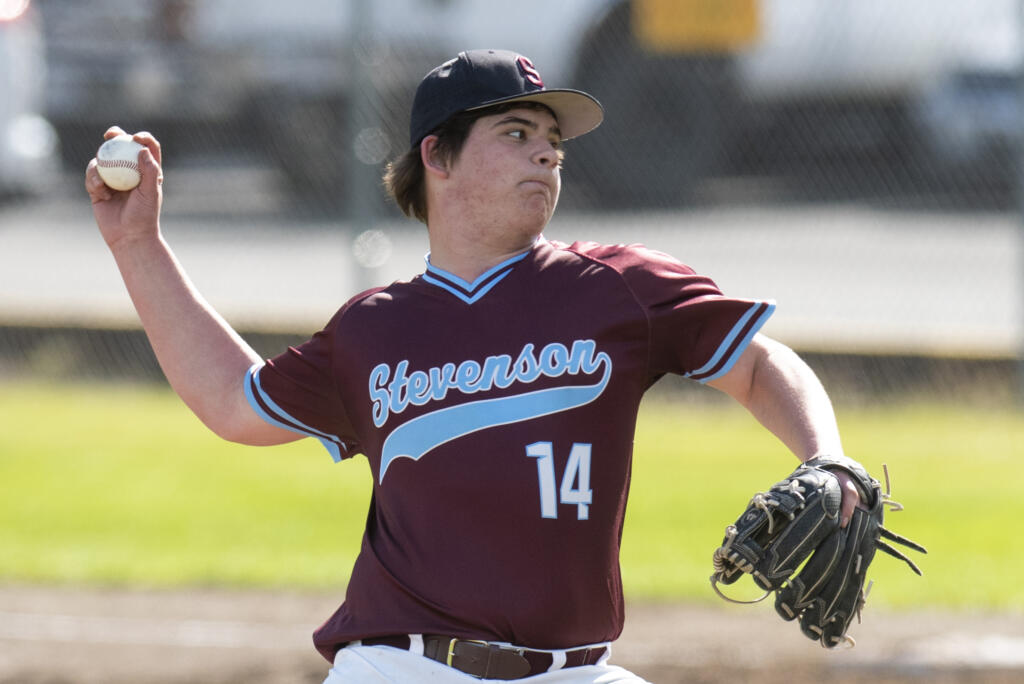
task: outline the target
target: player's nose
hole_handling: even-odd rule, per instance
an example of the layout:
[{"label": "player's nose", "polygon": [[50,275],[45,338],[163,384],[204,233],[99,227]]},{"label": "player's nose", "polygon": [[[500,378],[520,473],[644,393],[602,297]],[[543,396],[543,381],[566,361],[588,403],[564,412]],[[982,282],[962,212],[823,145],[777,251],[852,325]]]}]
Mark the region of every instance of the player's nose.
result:
[{"label": "player's nose", "polygon": [[533,153],[532,158],[535,163],[548,168],[557,168],[560,161],[560,157],[558,151],[554,145],[547,141],[538,141],[536,148]]}]

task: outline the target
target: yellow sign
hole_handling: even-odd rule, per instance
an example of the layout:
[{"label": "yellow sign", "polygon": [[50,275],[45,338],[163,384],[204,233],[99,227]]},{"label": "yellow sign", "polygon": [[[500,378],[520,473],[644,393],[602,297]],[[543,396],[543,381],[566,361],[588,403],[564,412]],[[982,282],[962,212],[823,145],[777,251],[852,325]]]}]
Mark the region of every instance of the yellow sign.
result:
[{"label": "yellow sign", "polygon": [[655,52],[731,52],[748,46],[756,40],[759,34],[758,0],[632,0],[632,19],[634,32],[640,44]]}]

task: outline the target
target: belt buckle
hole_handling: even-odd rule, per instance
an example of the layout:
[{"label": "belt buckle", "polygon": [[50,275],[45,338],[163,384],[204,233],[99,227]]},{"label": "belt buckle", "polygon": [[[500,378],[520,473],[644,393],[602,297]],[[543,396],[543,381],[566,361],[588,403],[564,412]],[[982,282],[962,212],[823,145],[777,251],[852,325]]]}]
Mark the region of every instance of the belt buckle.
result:
[{"label": "belt buckle", "polygon": [[455,651],[454,650],[457,643],[461,641],[464,642],[477,644],[485,646],[489,645],[488,641],[467,639],[452,638],[449,643],[446,662],[446,666],[453,667],[453,659],[455,655]]}]

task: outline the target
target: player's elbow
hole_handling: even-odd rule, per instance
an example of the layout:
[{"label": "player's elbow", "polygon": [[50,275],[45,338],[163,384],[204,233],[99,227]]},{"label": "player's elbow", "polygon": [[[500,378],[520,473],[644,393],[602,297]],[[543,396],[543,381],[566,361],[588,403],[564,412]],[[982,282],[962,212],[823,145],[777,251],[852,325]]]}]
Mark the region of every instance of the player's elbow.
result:
[{"label": "player's elbow", "polygon": [[206,425],[219,437],[227,441],[248,446],[271,446],[295,441],[302,438],[302,435],[280,428],[271,425],[257,418],[257,420],[227,421]]},{"label": "player's elbow", "polygon": [[299,439],[301,435],[270,424],[263,420],[246,401],[220,403],[214,406],[208,405],[194,408],[194,413],[207,428],[222,439],[235,443],[253,446],[265,446],[285,443]]}]

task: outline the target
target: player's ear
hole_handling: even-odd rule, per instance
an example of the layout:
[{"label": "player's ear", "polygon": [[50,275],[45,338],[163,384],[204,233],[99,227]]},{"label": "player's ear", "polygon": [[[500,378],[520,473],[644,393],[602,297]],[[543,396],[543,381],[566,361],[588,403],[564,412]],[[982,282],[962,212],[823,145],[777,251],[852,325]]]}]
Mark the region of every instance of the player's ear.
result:
[{"label": "player's ear", "polygon": [[420,142],[420,151],[421,161],[426,173],[445,178],[447,178],[449,171],[449,166],[447,157],[438,149],[438,136],[434,135],[428,135]]}]

